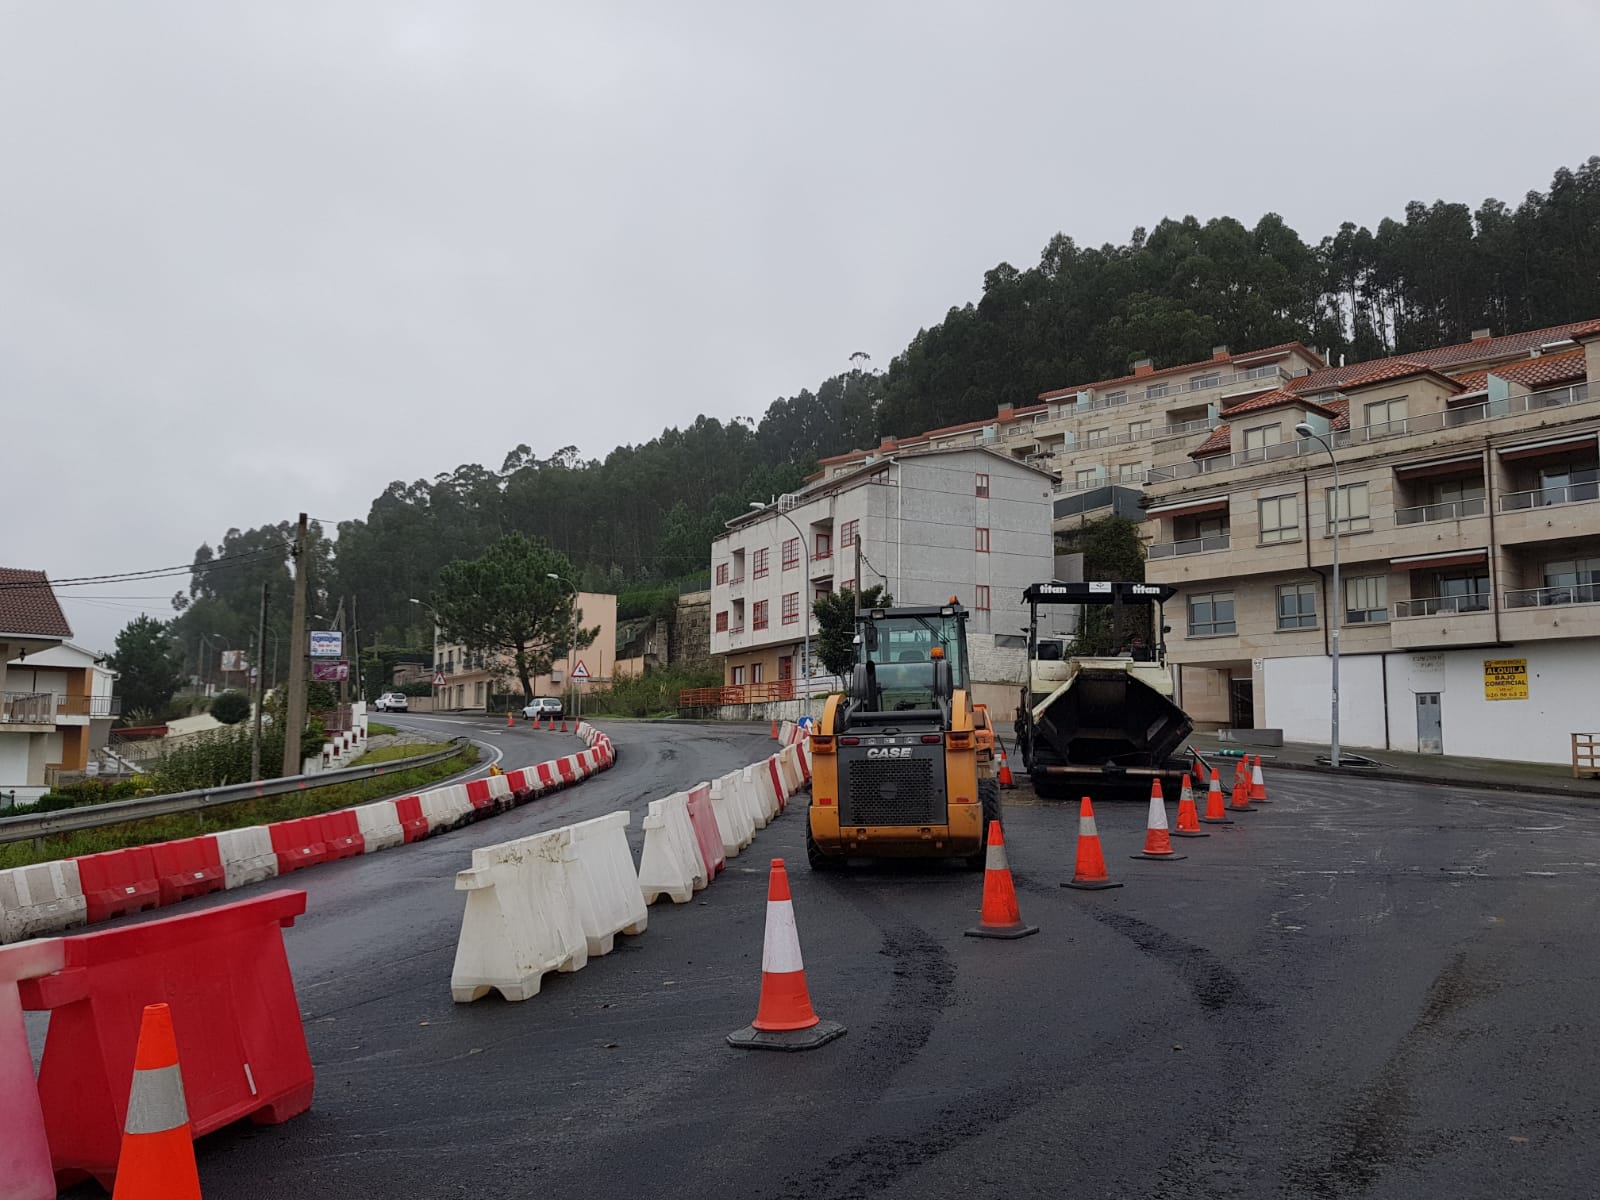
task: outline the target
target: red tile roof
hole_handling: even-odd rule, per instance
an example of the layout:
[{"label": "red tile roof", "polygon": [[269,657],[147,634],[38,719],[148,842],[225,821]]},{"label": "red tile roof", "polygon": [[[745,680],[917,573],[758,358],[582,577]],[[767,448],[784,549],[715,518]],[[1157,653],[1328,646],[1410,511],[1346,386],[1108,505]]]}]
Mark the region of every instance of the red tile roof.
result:
[{"label": "red tile roof", "polygon": [[1575,338],[1584,338],[1600,336],[1600,319],[1585,322],[1572,329],[1569,335]]},{"label": "red tile roof", "polygon": [[1230,426],[1226,424],[1220,424],[1213,430],[1208,438],[1198,447],[1189,453],[1191,458],[1195,458],[1227,453],[1231,450]]},{"label": "red tile roof", "polygon": [[1358,373],[1347,379],[1341,385],[1341,390],[1348,391],[1419,376],[1430,376],[1452,390],[1456,390],[1459,386],[1456,381],[1426,365],[1409,358],[1384,359],[1369,365],[1370,369],[1363,373]]},{"label": "red tile roof", "polygon": [[1293,393],[1285,389],[1279,388],[1247,399],[1238,404],[1223,410],[1223,415],[1231,419],[1245,413],[1263,411],[1287,404],[1326,414],[1330,411],[1326,406],[1310,399]]},{"label": "red tile roof", "polygon": [[1536,357],[1496,367],[1489,371],[1477,371],[1454,377],[1466,392],[1482,391],[1486,386],[1486,377],[1490,373],[1514,383],[1532,389],[1583,380],[1586,376],[1586,356],[1582,348]]},{"label": "red tile roof", "polygon": [[1130,382],[1154,380],[1172,374],[1212,367],[1257,361],[1263,358],[1298,350],[1314,362],[1321,363],[1321,357],[1297,341],[1225,357],[1221,359],[1212,358],[1156,370],[1141,374],[1135,373],[1116,378],[1088,383],[1041,393],[1038,399],[1046,401],[1073,395],[1088,388],[1100,391]]},{"label": "red tile roof", "polygon": [[66,639],[72,637],[72,631],[61,610],[44,572],[0,567],[0,634],[20,634],[32,637]]}]

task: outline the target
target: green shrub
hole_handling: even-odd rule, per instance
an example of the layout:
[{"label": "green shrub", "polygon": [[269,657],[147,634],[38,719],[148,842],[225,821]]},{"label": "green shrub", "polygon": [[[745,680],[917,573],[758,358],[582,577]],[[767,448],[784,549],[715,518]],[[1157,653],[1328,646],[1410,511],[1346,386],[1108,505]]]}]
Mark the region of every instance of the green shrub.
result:
[{"label": "green shrub", "polygon": [[583,701],[584,714],[607,714],[638,717],[673,714],[677,711],[678,694],[681,690],[721,686],[724,679],[720,665],[711,664],[698,667],[675,666],[651,671],[641,675],[616,674],[609,689],[584,694]]},{"label": "green shrub", "polygon": [[251,701],[244,692],[237,690],[229,690],[218,695],[211,703],[210,712],[214,719],[227,726],[239,725],[250,717],[252,709]]}]

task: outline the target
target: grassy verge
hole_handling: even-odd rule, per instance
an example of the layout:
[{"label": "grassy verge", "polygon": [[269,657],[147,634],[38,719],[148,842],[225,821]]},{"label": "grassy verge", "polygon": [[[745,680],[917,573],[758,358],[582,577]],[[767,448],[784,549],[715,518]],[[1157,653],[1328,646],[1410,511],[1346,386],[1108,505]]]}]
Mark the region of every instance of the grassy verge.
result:
[{"label": "grassy verge", "polygon": [[[45,838],[37,849],[32,841],[0,845],[0,869],[183,838],[323,813],[417,790],[447,776],[476,765],[480,751],[471,745],[460,753],[443,761],[367,780],[331,785],[276,797],[241,801],[195,812],[148,819]],[[401,758],[425,752],[409,746]]]},{"label": "grassy verge", "polygon": [[378,722],[369,722],[367,729],[368,736],[372,737],[395,734],[399,732],[399,728]]},{"label": "grassy verge", "polygon": [[443,743],[413,742],[390,745],[367,751],[351,764],[364,766],[418,756],[444,748]]}]

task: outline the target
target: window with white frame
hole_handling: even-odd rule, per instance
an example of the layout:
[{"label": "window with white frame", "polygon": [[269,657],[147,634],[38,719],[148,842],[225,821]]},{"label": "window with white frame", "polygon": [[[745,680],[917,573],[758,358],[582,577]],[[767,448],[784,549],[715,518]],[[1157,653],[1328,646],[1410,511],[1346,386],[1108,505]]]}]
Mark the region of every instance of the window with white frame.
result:
[{"label": "window with white frame", "polygon": [[1143,463],[1127,463],[1119,465],[1119,483],[1126,484],[1138,484],[1142,481],[1146,469]]},{"label": "window with white frame", "polygon": [[1119,390],[1107,394],[1105,401],[1108,406],[1118,406],[1126,403],[1128,398],[1127,390]]},{"label": "window with white frame", "polygon": [[1102,445],[1106,442],[1109,431],[1108,428],[1089,429],[1086,433],[1086,446],[1092,447]]},{"label": "window with white frame", "polygon": [[1384,623],[1388,621],[1387,593],[1387,577],[1382,575],[1353,577],[1344,579],[1345,599],[1345,621],[1349,624],[1361,624]]},{"label": "window with white frame", "polygon": [[1333,520],[1326,531],[1330,536],[1336,528],[1341,534],[1369,530],[1371,526],[1368,483],[1363,482],[1341,485],[1335,509],[1334,489],[1330,487],[1325,490],[1325,500],[1328,513],[1332,514]]},{"label": "window with white frame", "polygon": [[746,667],[742,665],[732,667],[732,686],[743,686],[746,681]]},{"label": "window with white frame", "polygon": [[1162,398],[1168,395],[1170,391],[1170,383],[1166,382],[1151,384],[1146,386],[1146,399],[1155,399]]},{"label": "window with white frame", "polygon": [[1309,583],[1278,585],[1276,592],[1277,629],[1284,630],[1315,627],[1317,623],[1316,612],[1316,585]]},{"label": "window with white frame", "polygon": [[1187,598],[1188,622],[1188,636],[1193,637],[1215,636],[1236,633],[1234,609],[1234,594],[1230,591],[1218,591],[1192,595]]},{"label": "window with white frame", "polygon": [[1260,500],[1258,505],[1259,519],[1259,542],[1264,545],[1298,541],[1300,537],[1298,509],[1298,495],[1288,494]]},{"label": "window with white frame", "polygon": [[1401,430],[1408,415],[1408,404],[1406,396],[1373,402],[1364,405],[1364,423],[1368,428],[1399,425]]},{"label": "window with white frame", "polygon": [[1243,434],[1243,449],[1247,452],[1255,450],[1262,450],[1271,445],[1279,444],[1282,440],[1282,429],[1281,422],[1244,429]]},{"label": "window with white frame", "polygon": [[1078,488],[1086,488],[1092,486],[1096,478],[1096,471],[1092,468],[1080,469],[1075,472],[1074,480],[1075,484]]},{"label": "window with white frame", "polygon": [[763,682],[763,668],[764,664],[758,661],[751,664],[751,680],[752,684],[758,684]]},{"label": "window with white frame", "polygon": [[1193,378],[1189,381],[1188,388],[1191,391],[1207,390],[1219,386],[1221,381],[1220,372],[1212,372]]},{"label": "window with white frame", "polygon": [[1153,426],[1153,420],[1140,420],[1129,423],[1128,431],[1130,439],[1135,440],[1150,437]]}]

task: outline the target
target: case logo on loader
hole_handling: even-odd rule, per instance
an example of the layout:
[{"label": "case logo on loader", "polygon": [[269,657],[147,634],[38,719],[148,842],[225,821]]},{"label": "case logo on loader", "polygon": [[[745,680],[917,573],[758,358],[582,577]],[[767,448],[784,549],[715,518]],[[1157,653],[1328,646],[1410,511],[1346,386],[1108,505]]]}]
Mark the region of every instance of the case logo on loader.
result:
[{"label": "case logo on loader", "polygon": [[910,758],[913,752],[911,747],[889,747],[887,748],[871,748],[867,750],[866,758],[871,759],[891,759]]}]

